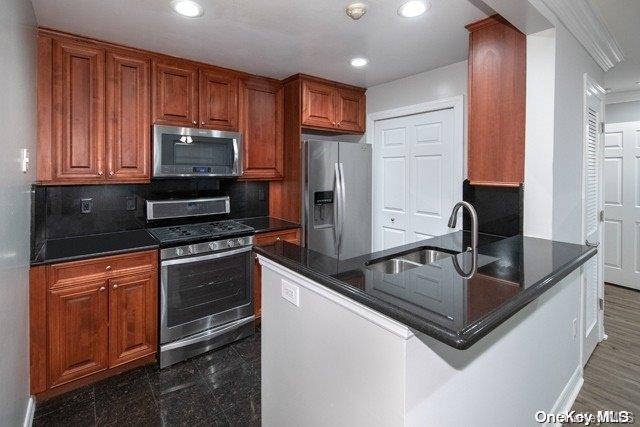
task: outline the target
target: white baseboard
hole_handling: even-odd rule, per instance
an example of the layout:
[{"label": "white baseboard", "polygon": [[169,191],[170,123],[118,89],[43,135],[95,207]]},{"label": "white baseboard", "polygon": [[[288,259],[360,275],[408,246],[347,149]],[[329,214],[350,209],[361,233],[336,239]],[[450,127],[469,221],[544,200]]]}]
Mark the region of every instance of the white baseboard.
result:
[{"label": "white baseboard", "polygon": [[581,365],[578,365],[553,406],[553,408],[549,413],[556,414],[570,411],[575,401],[584,382],[583,375],[583,369]]},{"label": "white baseboard", "polygon": [[26,411],[24,420],[23,427],[31,427],[32,425],[36,407],[36,402],[34,396],[30,396],[29,399]]}]

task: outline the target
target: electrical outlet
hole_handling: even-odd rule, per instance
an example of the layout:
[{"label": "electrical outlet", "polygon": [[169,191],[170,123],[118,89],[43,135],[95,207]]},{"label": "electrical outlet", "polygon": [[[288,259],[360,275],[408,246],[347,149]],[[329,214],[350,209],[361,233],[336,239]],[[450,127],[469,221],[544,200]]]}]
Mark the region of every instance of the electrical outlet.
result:
[{"label": "electrical outlet", "polygon": [[84,198],[82,199],[81,200],[81,212],[82,214],[86,214],[91,213],[93,206],[93,202],[92,198]]},{"label": "electrical outlet", "polygon": [[288,282],[284,280],[282,280],[281,294],[282,298],[286,300],[291,303],[297,307],[300,305],[299,298],[299,287]]},{"label": "electrical outlet", "polygon": [[136,201],[135,196],[131,196],[126,198],[126,210],[129,211],[135,211],[136,209]]}]

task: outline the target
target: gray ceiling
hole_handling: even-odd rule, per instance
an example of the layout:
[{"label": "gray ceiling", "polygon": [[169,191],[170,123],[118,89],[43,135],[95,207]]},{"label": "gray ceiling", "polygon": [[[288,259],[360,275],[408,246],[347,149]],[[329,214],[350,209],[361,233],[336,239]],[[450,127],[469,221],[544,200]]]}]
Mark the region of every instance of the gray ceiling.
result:
[{"label": "gray ceiling", "polygon": [[[205,10],[204,17],[193,19],[184,18],[173,13],[167,0],[32,0],[39,25],[182,57],[281,79],[298,72],[321,76],[343,82],[368,87],[467,59],[468,35],[464,25],[487,15],[467,0],[431,0],[431,9],[421,17],[410,19],[398,17],[396,10],[405,0],[367,0],[368,12],[360,21],[354,22],[343,12],[349,0],[328,0],[303,2],[292,0],[198,0]],[[365,69],[353,69],[348,60],[355,56],[365,56],[371,61]]]}]

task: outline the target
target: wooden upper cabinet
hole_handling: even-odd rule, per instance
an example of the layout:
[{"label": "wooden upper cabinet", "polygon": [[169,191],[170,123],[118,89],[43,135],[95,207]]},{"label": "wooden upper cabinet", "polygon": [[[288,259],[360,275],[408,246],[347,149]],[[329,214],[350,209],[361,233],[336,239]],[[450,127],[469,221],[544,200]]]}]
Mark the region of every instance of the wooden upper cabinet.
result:
[{"label": "wooden upper cabinet", "polygon": [[283,174],[283,86],[278,82],[265,79],[253,78],[241,80],[242,108],[241,117],[243,140],[243,178],[268,180],[273,179],[281,179]]},{"label": "wooden upper cabinet", "polygon": [[221,130],[229,130],[236,131],[238,127],[238,77],[234,73],[222,71],[215,69],[200,68],[199,99],[200,127]]},{"label": "wooden upper cabinet", "polygon": [[96,280],[49,291],[47,307],[48,312],[49,348],[49,386],[56,386],[108,368],[108,296],[106,280]]},{"label": "wooden upper cabinet", "polygon": [[362,91],[338,87],[336,92],[335,123],[336,127],[340,129],[356,132],[364,132],[365,128],[365,98]]},{"label": "wooden upper cabinet", "polygon": [[107,116],[106,127],[108,172],[107,179],[121,181],[148,181],[150,177],[150,95],[149,91],[150,67],[150,62],[147,56],[125,53],[107,52],[106,63],[106,106]]},{"label": "wooden upper cabinet", "polygon": [[301,125],[305,127],[318,128],[329,130],[357,133],[363,133],[365,129],[365,113],[366,109],[364,89],[357,88],[306,76],[301,76],[301,100],[302,108]]},{"label": "wooden upper cabinet", "polygon": [[466,26],[470,32],[468,101],[469,105],[468,134],[468,177],[472,185],[519,186],[524,180],[525,105],[526,63],[526,36],[498,15],[480,21]]},{"label": "wooden upper cabinet", "polygon": [[104,77],[105,54],[104,50],[89,44],[76,41],[54,40],[52,51],[52,146],[49,150],[51,158],[46,160],[54,163],[52,179],[62,181],[70,179],[99,180],[104,179],[104,110],[105,94]]},{"label": "wooden upper cabinet", "polygon": [[153,63],[152,80],[152,97],[153,121],[158,124],[181,125],[192,127],[198,125],[198,68],[186,61],[163,59],[155,59]]},{"label": "wooden upper cabinet", "polygon": [[110,293],[109,300],[110,337],[109,342],[109,365],[112,367],[155,353],[157,344],[157,283],[155,271],[143,274],[122,277],[109,280]]},{"label": "wooden upper cabinet", "polygon": [[336,119],[335,110],[335,86],[314,81],[302,80],[302,125],[330,128],[334,128]]}]

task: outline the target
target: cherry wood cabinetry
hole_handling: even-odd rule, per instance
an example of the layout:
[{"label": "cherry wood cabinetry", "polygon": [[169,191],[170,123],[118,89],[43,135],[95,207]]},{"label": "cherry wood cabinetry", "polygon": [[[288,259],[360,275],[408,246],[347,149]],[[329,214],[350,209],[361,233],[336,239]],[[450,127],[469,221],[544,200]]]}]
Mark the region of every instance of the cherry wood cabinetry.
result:
[{"label": "cherry wood cabinetry", "polygon": [[239,80],[238,76],[231,72],[227,72],[214,69],[201,68],[200,72],[199,97],[200,127],[221,130],[238,130],[238,88]]},{"label": "cherry wood cabinetry", "polygon": [[267,79],[250,78],[241,80],[242,107],[241,116],[241,129],[243,136],[243,179],[264,180],[283,179],[283,87],[279,82]]},{"label": "cherry wood cabinetry", "polygon": [[[285,230],[255,234],[255,244],[264,246],[267,245],[271,245],[281,240],[300,245],[300,229],[294,229]],[[254,311],[256,318],[260,318],[261,314],[261,267],[256,255],[254,258],[253,279]]]},{"label": "cherry wood cabinetry", "polygon": [[364,133],[365,127],[365,96],[364,89],[351,87],[306,76],[301,76],[302,94],[302,113],[301,124],[306,127],[330,129],[356,133]]},{"label": "cherry wood cabinetry", "polygon": [[144,182],[150,179],[149,80],[149,57],[135,52],[115,48],[75,37],[70,37],[41,32],[38,36],[38,120],[37,181],[46,184],[94,184],[110,182]]},{"label": "cherry wood cabinetry", "polygon": [[36,394],[56,394],[108,375],[116,369],[153,356],[157,350],[157,250],[35,267],[30,271],[31,393]]},{"label": "cherry wood cabinetry", "polygon": [[155,271],[147,273],[110,279],[109,284],[109,312],[110,326],[109,349],[109,362],[110,366],[120,365],[155,352],[157,344],[157,335],[156,331],[157,323],[157,283]]},{"label": "cherry wood cabinetry", "polygon": [[179,125],[190,127],[198,126],[198,67],[188,62],[163,58],[161,59],[154,59],[153,64],[152,84],[153,114],[154,123],[160,124]]},{"label": "cherry wood cabinetry", "polygon": [[94,281],[87,280],[73,286],[50,290],[48,300],[49,360],[49,384],[53,387],[107,368],[108,362],[107,352],[108,312],[108,303],[107,280],[102,279]]},{"label": "cherry wood cabinetry", "polygon": [[468,145],[468,177],[472,185],[518,186],[524,181],[525,102],[526,56],[526,36],[498,15],[494,15],[481,21],[466,26],[470,33],[468,90],[469,94]]},{"label": "cherry wood cabinetry", "polygon": [[150,112],[149,76],[149,60],[147,56],[126,52],[107,52],[106,63],[106,79],[107,83],[106,98],[106,110],[107,114],[106,131],[108,171],[107,179],[113,181],[132,181],[139,180],[144,181],[150,179],[150,142],[150,128],[147,123]]},{"label": "cherry wood cabinetry", "polygon": [[104,179],[104,123],[105,77],[104,73],[105,57],[105,50],[80,42],[56,39],[53,43],[52,71],[53,81],[52,94],[53,102],[53,141],[55,161],[54,180],[79,179],[94,181]]}]

